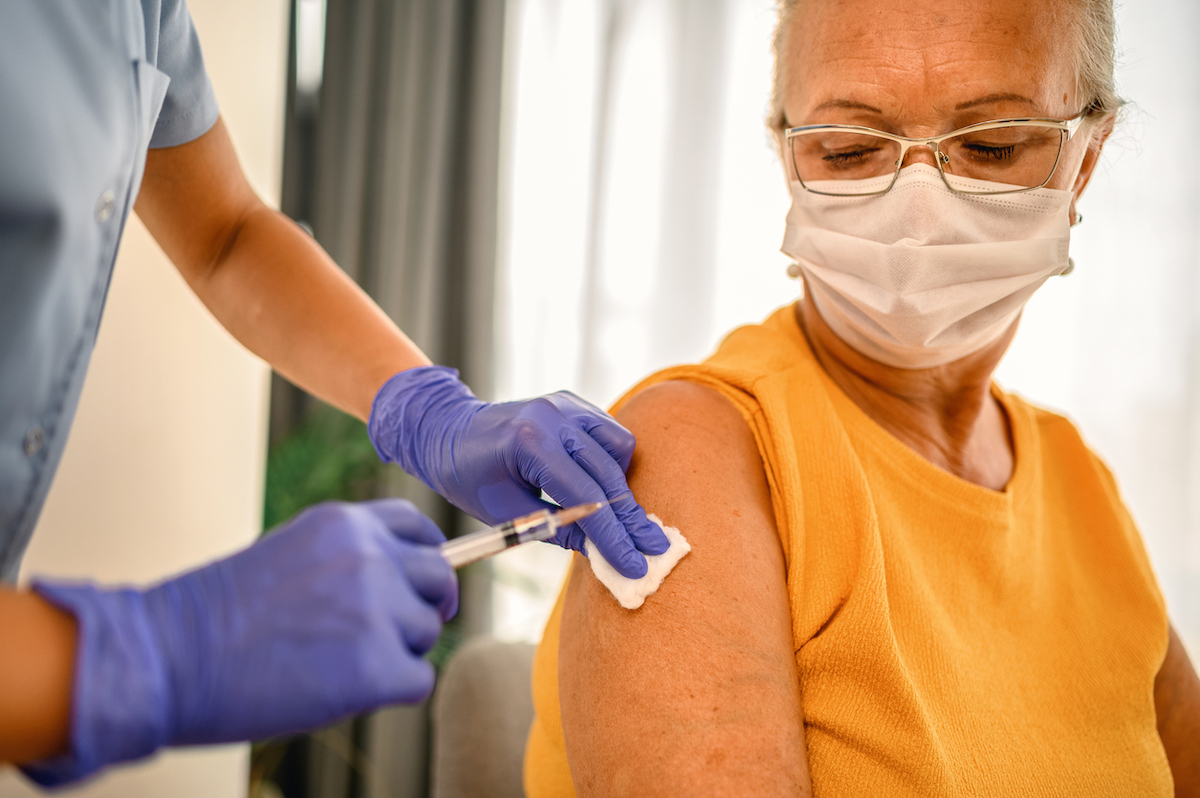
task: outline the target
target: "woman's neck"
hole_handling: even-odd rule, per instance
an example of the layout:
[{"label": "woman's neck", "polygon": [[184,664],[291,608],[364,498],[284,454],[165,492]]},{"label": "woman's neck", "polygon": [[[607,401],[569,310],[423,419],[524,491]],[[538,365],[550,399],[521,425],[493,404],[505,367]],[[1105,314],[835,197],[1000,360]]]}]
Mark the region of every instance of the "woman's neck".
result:
[{"label": "woman's neck", "polygon": [[1015,459],[1006,415],[991,391],[991,376],[1014,335],[1016,324],[1002,337],[979,352],[940,367],[915,370],[893,368],[863,356],[840,339],[821,318],[807,292],[796,308],[798,321],[820,365],[847,396],[880,426],[933,464],[965,480],[995,490],[1003,490],[1012,476]]}]

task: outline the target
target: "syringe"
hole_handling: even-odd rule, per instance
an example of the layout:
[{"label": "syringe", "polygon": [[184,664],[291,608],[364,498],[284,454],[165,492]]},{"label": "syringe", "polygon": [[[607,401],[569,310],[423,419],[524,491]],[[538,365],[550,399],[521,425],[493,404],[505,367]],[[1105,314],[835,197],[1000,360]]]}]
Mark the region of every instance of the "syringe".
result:
[{"label": "syringe", "polygon": [[547,510],[538,511],[507,522],[495,528],[486,529],[450,540],[440,545],[441,553],[453,568],[459,568],[486,558],[527,542],[546,540],[554,536],[558,529],[591,515],[605,506],[605,502],[595,502],[567,508],[554,512]]}]

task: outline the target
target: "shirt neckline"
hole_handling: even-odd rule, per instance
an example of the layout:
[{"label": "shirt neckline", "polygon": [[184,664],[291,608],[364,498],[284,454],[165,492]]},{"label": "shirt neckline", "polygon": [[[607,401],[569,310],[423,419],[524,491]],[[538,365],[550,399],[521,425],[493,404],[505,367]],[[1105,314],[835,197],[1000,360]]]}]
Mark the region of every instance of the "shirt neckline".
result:
[{"label": "shirt neckline", "polygon": [[939,501],[950,501],[973,509],[985,515],[1000,515],[1008,517],[1018,497],[1027,495],[1029,483],[1034,477],[1034,455],[1036,448],[1031,418],[1015,400],[992,381],[991,392],[1007,417],[1012,437],[1014,465],[1009,481],[1002,490],[995,490],[967,480],[939,467],[890,433],[849,397],[823,368],[812,351],[797,318],[796,305],[787,307],[787,331],[806,363],[816,374],[852,441],[861,440],[876,449],[889,462],[895,464],[895,471],[916,490]]}]

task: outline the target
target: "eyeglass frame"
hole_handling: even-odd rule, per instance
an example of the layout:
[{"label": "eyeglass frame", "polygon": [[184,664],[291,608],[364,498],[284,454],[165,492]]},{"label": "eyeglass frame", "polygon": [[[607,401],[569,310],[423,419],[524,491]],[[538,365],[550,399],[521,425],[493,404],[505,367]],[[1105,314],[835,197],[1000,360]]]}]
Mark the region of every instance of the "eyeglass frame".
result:
[{"label": "eyeglass frame", "polygon": [[[944,184],[953,192],[967,195],[994,196],[1031,191],[1045,186],[1055,174],[1067,141],[1071,140],[1087,118],[1089,114],[1087,109],[1069,121],[1047,118],[1012,118],[976,123],[936,137],[911,138],[892,134],[865,126],[837,124],[808,125],[785,129],[785,144],[791,165],[797,179],[805,190],[823,196],[848,197],[865,197],[882,195],[890,191],[897,181],[908,150],[916,146],[926,146],[931,150]],[[944,162],[948,162],[949,156],[940,150],[940,143],[944,141],[966,133],[1025,126],[1038,126],[1060,130],[1060,146],[1054,165],[1045,180],[1040,185],[1003,191],[968,191],[956,188],[949,182],[943,168]],[[793,139],[804,133],[818,130],[835,130],[872,135],[899,143],[901,149],[891,181],[886,188],[879,191],[856,194],[834,194],[813,189],[806,185],[799,173],[791,143]]]}]

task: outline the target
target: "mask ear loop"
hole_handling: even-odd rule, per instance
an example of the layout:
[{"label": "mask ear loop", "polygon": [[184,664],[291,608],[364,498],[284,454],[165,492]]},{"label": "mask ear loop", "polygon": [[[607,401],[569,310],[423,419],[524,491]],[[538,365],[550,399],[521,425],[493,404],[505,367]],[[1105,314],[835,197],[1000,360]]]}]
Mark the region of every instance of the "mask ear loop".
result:
[{"label": "mask ear loop", "polygon": [[[1058,275],[1061,276],[1066,276],[1072,273],[1075,269],[1075,263],[1072,257],[1068,257],[1068,267]],[[1081,212],[1075,210],[1074,218],[1070,226],[1073,228],[1083,222],[1083,216]]]}]

